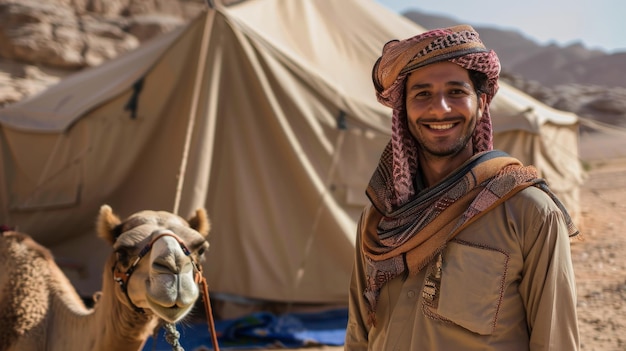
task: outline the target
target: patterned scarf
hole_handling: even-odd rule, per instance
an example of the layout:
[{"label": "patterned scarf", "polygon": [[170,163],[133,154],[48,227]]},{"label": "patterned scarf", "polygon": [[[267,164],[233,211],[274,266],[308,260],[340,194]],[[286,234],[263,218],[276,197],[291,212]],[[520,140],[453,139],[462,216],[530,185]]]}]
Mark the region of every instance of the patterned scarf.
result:
[{"label": "patterned scarf", "polygon": [[531,166],[524,167],[518,160],[501,151],[493,151],[483,152],[473,156],[450,175],[435,186],[425,190],[417,196],[398,208],[388,212],[389,179],[393,160],[388,146],[367,189],[367,194],[373,205],[361,222],[361,230],[363,234],[362,247],[366,261],[367,284],[364,294],[369,303],[370,322],[374,323],[374,313],[381,287],[395,277],[418,273],[434,257],[443,250],[446,243],[468,225],[527,186],[536,186],[546,192],[555,202],[565,215],[571,236],[575,235],[577,231],[565,209],[557,198],[547,187],[543,179],[538,178],[537,170]]}]

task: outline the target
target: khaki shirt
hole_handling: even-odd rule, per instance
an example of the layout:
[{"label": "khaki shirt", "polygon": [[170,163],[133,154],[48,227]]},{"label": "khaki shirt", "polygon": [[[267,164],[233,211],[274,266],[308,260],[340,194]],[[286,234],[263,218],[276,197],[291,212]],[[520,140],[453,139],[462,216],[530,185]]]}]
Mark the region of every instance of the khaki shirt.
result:
[{"label": "khaki shirt", "polygon": [[579,349],[579,335],[576,310],[576,289],[570,251],[570,241],[563,214],[546,193],[534,187],[528,187],[471,224],[448,243],[442,254],[434,259],[416,275],[407,278],[397,277],[382,287],[377,307],[375,328],[367,325],[367,300],[363,297],[365,274],[364,258],[361,249],[361,222],[357,233],[356,260],[350,287],[349,317],[344,350],[408,351],[461,350],[535,351],[546,350],[570,351]]}]

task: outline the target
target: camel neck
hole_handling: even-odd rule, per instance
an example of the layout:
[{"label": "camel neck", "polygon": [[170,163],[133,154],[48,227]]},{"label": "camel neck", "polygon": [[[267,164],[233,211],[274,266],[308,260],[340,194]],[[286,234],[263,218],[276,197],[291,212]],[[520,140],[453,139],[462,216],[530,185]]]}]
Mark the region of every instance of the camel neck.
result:
[{"label": "camel neck", "polygon": [[126,305],[116,300],[123,295],[116,296],[116,290],[120,288],[115,284],[109,270],[105,269],[103,276],[104,281],[102,292],[93,309],[86,309],[82,303],[70,302],[60,297],[56,297],[52,303],[56,311],[49,335],[54,340],[49,340],[48,345],[55,344],[53,350],[79,350],[102,351],[108,350],[125,351],[134,351],[141,350],[146,340],[152,333],[157,324],[157,319],[150,314],[143,314],[136,312]]}]

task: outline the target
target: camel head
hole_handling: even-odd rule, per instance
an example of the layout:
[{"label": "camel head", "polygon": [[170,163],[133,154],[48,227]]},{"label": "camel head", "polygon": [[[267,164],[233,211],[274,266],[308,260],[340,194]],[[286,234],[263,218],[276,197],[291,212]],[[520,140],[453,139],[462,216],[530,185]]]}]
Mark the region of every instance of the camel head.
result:
[{"label": "camel head", "polygon": [[120,286],[115,293],[118,300],[130,307],[142,312],[150,311],[166,322],[174,323],[185,317],[192,308],[199,295],[198,281],[204,254],[209,245],[206,239],[210,228],[210,223],[205,209],[198,209],[188,221],[172,213],[161,211],[140,211],[121,221],[108,205],[102,205],[97,221],[98,235],[112,245],[114,253],[109,260],[115,280]]}]

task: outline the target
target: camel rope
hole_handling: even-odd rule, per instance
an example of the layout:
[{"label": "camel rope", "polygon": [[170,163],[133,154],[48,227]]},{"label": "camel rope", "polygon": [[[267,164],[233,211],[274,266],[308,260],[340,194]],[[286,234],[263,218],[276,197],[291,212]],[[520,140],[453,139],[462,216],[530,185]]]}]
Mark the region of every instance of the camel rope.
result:
[{"label": "camel rope", "polygon": [[[208,286],[205,278],[201,275],[200,276],[198,284],[200,285],[202,292],[202,296],[205,307],[205,311],[207,318],[208,326],[213,348],[213,350],[218,351],[220,350],[215,327],[209,295]],[[180,333],[176,329],[175,323],[164,323],[162,327],[165,329],[165,339],[172,347],[172,351],[184,351],[184,348],[179,344]]]},{"label": "camel rope", "polygon": [[203,300],[205,307],[205,311],[207,318],[209,330],[211,337],[212,344],[215,351],[219,351],[219,347],[212,310],[209,295],[208,285],[203,275],[200,275],[200,281],[199,283],[202,288],[202,294]]},{"label": "camel rope", "polygon": [[176,329],[176,328],[175,324],[171,323],[166,323],[162,326],[166,330],[165,337],[166,341],[172,346],[172,350],[175,351],[184,351],[184,349],[179,342],[180,334]]}]

